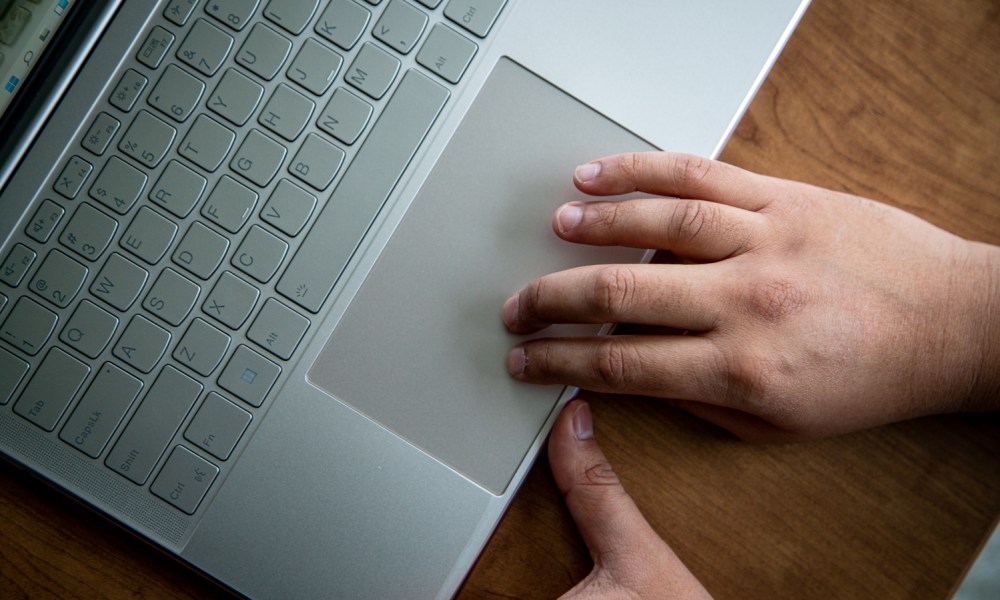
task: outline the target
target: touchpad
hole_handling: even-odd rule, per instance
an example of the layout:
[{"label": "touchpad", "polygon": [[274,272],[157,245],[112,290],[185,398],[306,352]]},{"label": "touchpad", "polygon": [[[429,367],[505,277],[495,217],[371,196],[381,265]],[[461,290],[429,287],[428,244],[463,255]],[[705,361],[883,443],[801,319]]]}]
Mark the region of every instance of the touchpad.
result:
[{"label": "touchpad", "polygon": [[[550,228],[552,212],[563,202],[585,198],[571,185],[574,166],[608,153],[653,149],[647,143],[510,60],[500,60],[308,374],[309,382],[353,407],[493,493],[501,495],[556,404],[563,388],[534,386],[513,381],[505,370],[505,354],[521,339],[505,332],[500,315],[503,301],[531,280],[544,274],[584,264],[640,261],[640,250],[579,246],[559,240]],[[599,327],[556,327],[545,334],[596,334]]]}]

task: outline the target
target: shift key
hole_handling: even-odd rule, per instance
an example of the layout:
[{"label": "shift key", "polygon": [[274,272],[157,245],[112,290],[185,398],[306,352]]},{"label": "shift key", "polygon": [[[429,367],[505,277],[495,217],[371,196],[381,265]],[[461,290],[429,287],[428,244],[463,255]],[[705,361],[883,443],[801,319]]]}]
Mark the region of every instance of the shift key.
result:
[{"label": "shift key", "polygon": [[164,367],[107,458],[106,465],[140,486],[145,483],[157,462],[167,448],[180,425],[203,389],[201,384],[169,365]]}]

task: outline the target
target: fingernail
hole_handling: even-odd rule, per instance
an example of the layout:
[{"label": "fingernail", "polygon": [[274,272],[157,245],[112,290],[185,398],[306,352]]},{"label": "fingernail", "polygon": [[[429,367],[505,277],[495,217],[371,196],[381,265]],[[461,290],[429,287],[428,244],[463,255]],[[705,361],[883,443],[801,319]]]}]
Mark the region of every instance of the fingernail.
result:
[{"label": "fingernail", "polygon": [[509,372],[512,376],[519,377],[524,373],[526,358],[523,348],[518,347],[510,351],[507,358],[507,367]]},{"label": "fingernail", "polygon": [[588,440],[593,438],[593,430],[592,417],[589,405],[585,402],[581,402],[574,415],[573,424],[574,434],[577,440]]},{"label": "fingernail", "polygon": [[579,224],[582,219],[583,214],[583,210],[581,206],[575,203],[562,205],[558,211],[556,216],[560,234],[564,235],[570,232],[573,228]]},{"label": "fingernail", "polygon": [[577,180],[582,183],[586,183],[591,181],[599,175],[601,170],[601,162],[590,162],[576,167],[574,175]]},{"label": "fingernail", "polygon": [[519,295],[517,294],[511,297],[504,303],[502,311],[502,317],[506,326],[511,327],[517,322],[519,310]]}]

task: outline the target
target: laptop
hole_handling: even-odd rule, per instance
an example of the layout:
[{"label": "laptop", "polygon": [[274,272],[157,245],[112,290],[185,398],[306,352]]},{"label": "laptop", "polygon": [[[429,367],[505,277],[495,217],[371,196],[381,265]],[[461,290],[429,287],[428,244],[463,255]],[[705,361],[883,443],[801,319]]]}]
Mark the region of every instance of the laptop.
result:
[{"label": "laptop", "polygon": [[[583,264],[642,261],[643,250],[579,247],[558,241],[550,229],[551,212],[563,202],[583,198],[570,183],[573,166],[607,154],[663,148],[716,156],[807,6],[807,0],[574,2],[547,0],[1,0],[0,5],[0,127],[0,453],[235,592],[250,597],[448,597],[456,593],[536,457],[557,412],[574,390],[518,384],[506,376],[505,354],[518,340],[504,331],[499,314],[504,300],[538,275]],[[597,327],[564,327],[557,334],[595,334]]]}]

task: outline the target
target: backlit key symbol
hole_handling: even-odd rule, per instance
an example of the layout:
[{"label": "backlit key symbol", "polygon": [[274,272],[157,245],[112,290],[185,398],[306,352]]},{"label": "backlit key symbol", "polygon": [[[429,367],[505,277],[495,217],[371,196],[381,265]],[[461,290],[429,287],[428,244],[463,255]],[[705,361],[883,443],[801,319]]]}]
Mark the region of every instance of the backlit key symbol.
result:
[{"label": "backlit key symbol", "polygon": [[62,177],[60,184],[62,186],[67,190],[71,188],[72,184],[72,180],[67,177]]},{"label": "backlit key symbol", "polygon": [[128,141],[124,141],[123,143],[125,147],[126,150],[132,152],[136,152],[137,150],[137,144],[134,142]]},{"label": "backlit key symbol", "polygon": [[226,306],[224,305],[220,305],[214,300],[213,299],[212,304],[209,308],[210,310],[214,310],[217,314],[221,315],[222,311],[222,309]]}]

